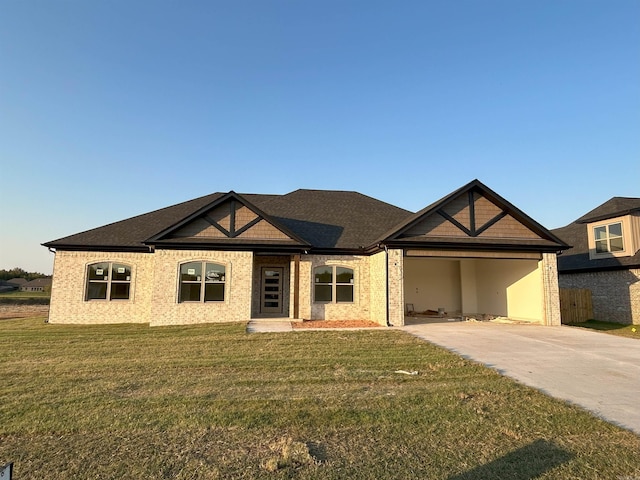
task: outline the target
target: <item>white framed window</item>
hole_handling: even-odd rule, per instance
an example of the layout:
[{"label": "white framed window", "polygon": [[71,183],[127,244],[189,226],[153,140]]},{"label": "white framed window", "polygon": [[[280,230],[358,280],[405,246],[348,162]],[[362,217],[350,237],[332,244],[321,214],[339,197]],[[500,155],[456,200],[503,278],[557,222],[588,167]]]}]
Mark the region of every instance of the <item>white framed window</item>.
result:
[{"label": "white framed window", "polygon": [[180,263],[179,272],[179,291],[178,302],[223,302],[225,298],[226,272],[226,267],[220,264],[203,261]]},{"label": "white framed window", "polygon": [[86,301],[95,300],[128,300],[130,297],[131,283],[131,266],[126,264],[113,262],[99,262],[87,266],[87,275],[85,298]]},{"label": "white framed window", "polygon": [[318,303],[352,303],[354,300],[354,270],[349,268],[337,266],[319,266],[314,269],[314,301]]},{"label": "white framed window", "polygon": [[623,227],[622,222],[616,222],[610,224],[600,225],[593,228],[596,254],[611,253],[620,252],[624,251]]}]

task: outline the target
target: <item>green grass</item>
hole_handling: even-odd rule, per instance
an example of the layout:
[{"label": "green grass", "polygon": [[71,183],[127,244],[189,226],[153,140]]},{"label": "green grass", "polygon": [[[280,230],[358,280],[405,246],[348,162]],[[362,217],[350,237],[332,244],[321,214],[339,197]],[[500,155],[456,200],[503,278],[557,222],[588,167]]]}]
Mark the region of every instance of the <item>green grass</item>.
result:
[{"label": "green grass", "polygon": [[0,293],[0,298],[49,298],[51,293],[47,292],[39,292],[21,291],[16,291],[6,292]]},{"label": "green grass", "polygon": [[593,320],[588,320],[588,321],[579,323],[567,324],[570,326],[590,329],[604,332],[609,334],[613,334],[619,336],[631,338],[640,339],[640,325],[629,325]]},{"label": "green grass", "polygon": [[[503,377],[497,373],[399,331],[385,330],[245,334],[245,326],[236,324],[149,328],[145,325],[85,326],[46,325],[41,318],[0,322],[0,464],[14,462],[14,477],[22,479],[256,479],[493,479],[611,479],[640,476],[640,437]],[[420,372],[413,376],[393,373],[399,369]]]}]

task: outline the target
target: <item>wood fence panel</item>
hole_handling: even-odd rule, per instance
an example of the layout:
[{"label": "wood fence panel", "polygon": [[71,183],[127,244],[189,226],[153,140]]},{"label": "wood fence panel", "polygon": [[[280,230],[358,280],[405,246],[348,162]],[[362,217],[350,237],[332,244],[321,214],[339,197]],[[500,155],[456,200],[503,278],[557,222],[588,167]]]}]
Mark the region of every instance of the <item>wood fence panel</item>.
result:
[{"label": "wood fence panel", "polygon": [[590,289],[567,289],[561,288],[559,292],[560,296],[561,322],[565,324],[583,322],[593,318],[593,311],[591,293]]}]

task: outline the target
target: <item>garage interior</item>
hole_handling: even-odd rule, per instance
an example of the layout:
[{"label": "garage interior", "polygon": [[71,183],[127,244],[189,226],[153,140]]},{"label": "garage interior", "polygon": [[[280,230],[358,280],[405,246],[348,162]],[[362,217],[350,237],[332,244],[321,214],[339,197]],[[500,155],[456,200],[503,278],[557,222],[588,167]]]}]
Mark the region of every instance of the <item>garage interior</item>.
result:
[{"label": "garage interior", "polygon": [[418,321],[485,320],[496,319],[544,324],[544,299],[541,260],[533,258],[438,258],[405,256],[403,260],[404,283],[405,319],[414,323]]}]

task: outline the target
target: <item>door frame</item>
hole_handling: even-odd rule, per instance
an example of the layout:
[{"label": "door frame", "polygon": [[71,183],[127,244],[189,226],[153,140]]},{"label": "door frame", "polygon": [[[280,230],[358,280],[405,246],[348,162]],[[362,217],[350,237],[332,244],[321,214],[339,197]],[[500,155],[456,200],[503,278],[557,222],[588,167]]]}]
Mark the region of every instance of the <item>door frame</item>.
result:
[{"label": "door frame", "polygon": [[[284,266],[262,266],[260,276],[260,297],[259,312],[262,314],[284,314],[284,309],[284,278],[285,270]],[[267,293],[266,289],[267,285],[265,272],[270,270],[272,271],[276,270],[279,271],[278,279],[279,279],[277,292],[279,305],[278,307],[265,307],[265,296]]]}]

